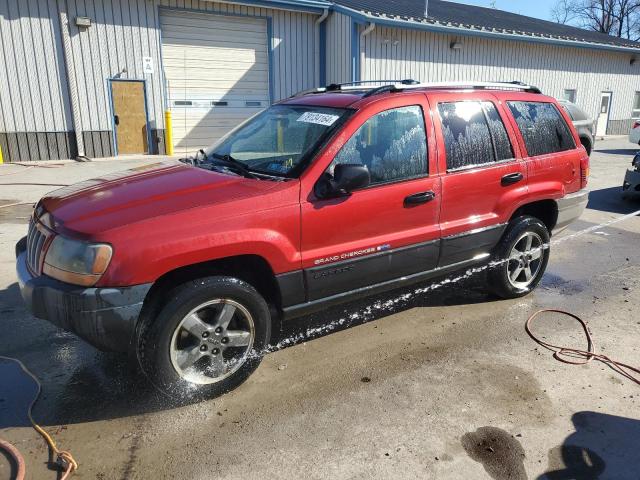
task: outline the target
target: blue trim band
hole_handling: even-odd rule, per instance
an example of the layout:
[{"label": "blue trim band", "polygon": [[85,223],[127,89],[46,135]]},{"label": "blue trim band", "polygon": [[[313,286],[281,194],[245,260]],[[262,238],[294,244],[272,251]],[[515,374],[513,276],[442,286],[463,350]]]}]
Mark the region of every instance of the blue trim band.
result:
[{"label": "blue trim band", "polygon": [[272,18],[267,16],[267,34],[268,66],[268,80],[269,96],[270,104],[274,104],[274,75],[273,62],[274,44],[273,37]]},{"label": "blue trim band", "polygon": [[326,86],[326,65],[327,61],[326,38],[326,20],[319,25],[319,86]]},{"label": "blue trim band", "polygon": [[351,37],[351,65],[352,81],[356,82],[360,80],[360,65],[359,42],[359,30],[357,22],[352,22]]}]

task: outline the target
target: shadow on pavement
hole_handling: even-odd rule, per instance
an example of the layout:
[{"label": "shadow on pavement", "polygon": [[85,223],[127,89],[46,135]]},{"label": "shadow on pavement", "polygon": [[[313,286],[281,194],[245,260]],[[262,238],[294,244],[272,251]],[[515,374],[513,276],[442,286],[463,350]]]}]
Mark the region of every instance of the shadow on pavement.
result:
[{"label": "shadow on pavement", "polygon": [[618,149],[594,149],[594,152],[605,154],[614,155],[628,155],[632,157],[638,152],[640,151],[640,147],[636,148]]},{"label": "shadow on pavement", "polygon": [[[42,382],[42,393],[33,413],[37,422],[46,425],[60,425],[125,417],[174,408],[174,404],[152,387],[141,372],[125,354],[100,352],[73,335],[62,331],[44,321],[33,318],[24,308],[17,284],[0,291],[0,328],[4,334],[0,338],[0,355],[19,358]],[[330,331],[322,330],[286,343],[290,346],[416,307],[430,307],[471,304],[489,301],[490,297],[470,284],[442,288],[431,294],[415,295],[400,302],[392,302],[401,296],[407,295],[420,285],[403,289],[338,307],[290,322],[275,332],[272,344],[346,316],[350,318],[348,322]],[[26,410],[36,391],[35,383],[14,363],[0,360],[0,428],[29,426]],[[386,306],[368,315],[362,315],[352,318],[352,314],[380,301]]]},{"label": "shadow on pavement", "polygon": [[622,199],[622,184],[624,177],[621,175],[620,183],[620,187],[613,187],[590,191],[589,196],[589,200],[587,206],[588,209],[597,210],[607,212],[625,214],[633,212],[640,209],[640,202]]},{"label": "shadow on pavement", "polygon": [[600,478],[623,479],[638,478],[638,472],[640,468],[640,457],[637,452],[637,441],[640,436],[640,420],[588,411],[574,413],[572,420],[576,431],[567,437],[562,445],[549,450],[549,471],[538,477],[538,480],[564,480],[575,479],[594,480]]}]

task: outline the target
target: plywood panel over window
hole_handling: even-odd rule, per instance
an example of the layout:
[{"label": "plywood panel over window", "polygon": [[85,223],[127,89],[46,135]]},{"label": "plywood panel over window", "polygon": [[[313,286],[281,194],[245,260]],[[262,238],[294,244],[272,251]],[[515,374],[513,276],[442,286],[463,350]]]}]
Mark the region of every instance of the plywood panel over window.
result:
[{"label": "plywood panel over window", "polygon": [[173,135],[175,152],[179,154],[190,154],[213,143],[236,125],[269,105],[269,66],[267,20],[262,18],[241,17],[166,10],[161,13],[162,55],[168,90],[169,105],[173,116]]}]

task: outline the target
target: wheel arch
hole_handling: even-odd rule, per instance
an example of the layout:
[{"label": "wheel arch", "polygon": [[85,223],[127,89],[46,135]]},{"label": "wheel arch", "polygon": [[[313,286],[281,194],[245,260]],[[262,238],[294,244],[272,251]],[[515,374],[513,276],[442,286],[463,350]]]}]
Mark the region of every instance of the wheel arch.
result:
[{"label": "wheel arch", "polygon": [[508,221],[510,222],[519,216],[528,215],[538,218],[547,228],[550,235],[557,223],[558,217],[558,206],[556,201],[552,199],[544,199],[525,204],[516,209]]},{"label": "wheel arch", "polygon": [[274,272],[267,260],[258,255],[249,254],[228,257],[182,266],[165,273],[155,281],[146,296],[143,307],[143,313],[145,317],[154,316],[163,304],[161,300],[163,295],[174,287],[183,283],[200,278],[217,275],[223,275],[237,278],[250,284],[264,297],[267,304],[272,305],[279,309],[281,305],[281,296]]},{"label": "wheel arch", "polygon": [[584,147],[588,155],[590,156],[593,148],[592,140],[589,136],[580,134],[579,137],[580,142]]}]

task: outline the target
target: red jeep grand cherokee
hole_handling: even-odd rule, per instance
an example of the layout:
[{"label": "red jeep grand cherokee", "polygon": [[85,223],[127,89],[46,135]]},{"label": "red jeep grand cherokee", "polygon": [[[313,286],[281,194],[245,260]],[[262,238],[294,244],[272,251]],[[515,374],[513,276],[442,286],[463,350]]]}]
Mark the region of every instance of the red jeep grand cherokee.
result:
[{"label": "red jeep grand cherokee", "polygon": [[142,368],[156,386],[173,396],[213,397],[241,384],[257,366],[270,340],[274,321],[302,315],[330,305],[493,261],[486,286],[502,298],[525,296],[539,283],[549,259],[549,237],[581,215],[587,201],[588,157],[569,118],[555,100],[523,84],[418,84],[408,81],[384,86],[335,85],[291,97],[256,115],[192,159],[165,162],[81,183],[53,192],[37,202],[28,236],[17,244],[17,268],[22,294],[33,314],[71,331],[103,350],[135,352]]}]

